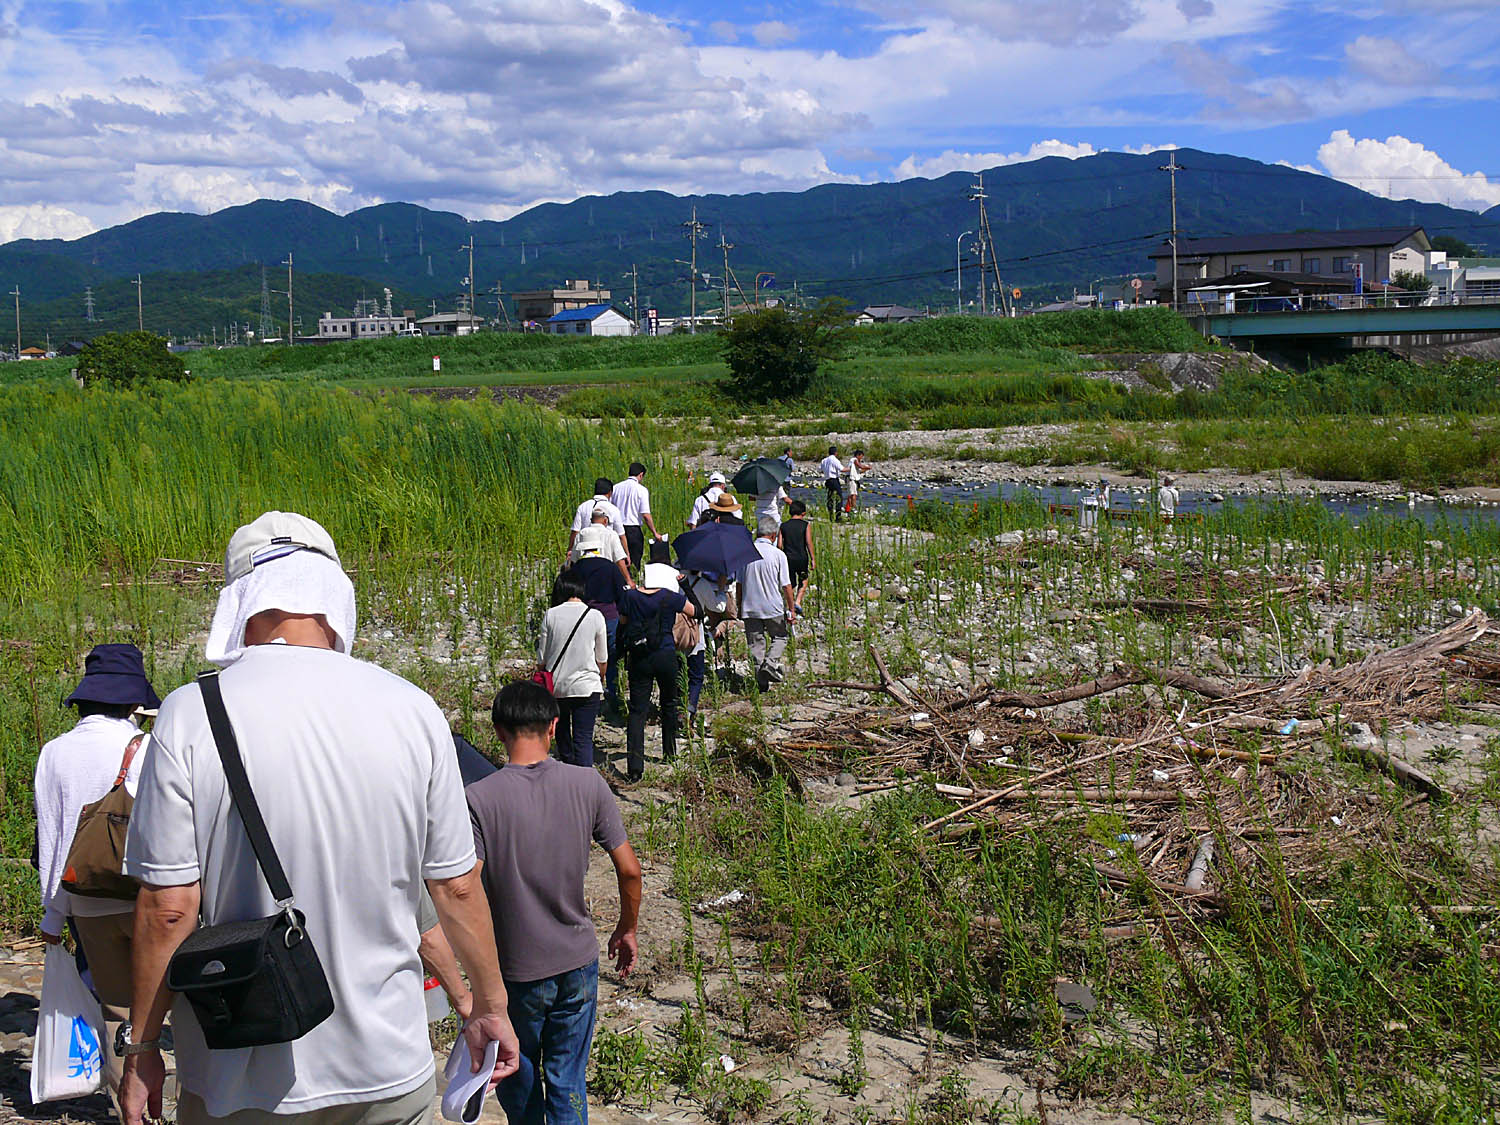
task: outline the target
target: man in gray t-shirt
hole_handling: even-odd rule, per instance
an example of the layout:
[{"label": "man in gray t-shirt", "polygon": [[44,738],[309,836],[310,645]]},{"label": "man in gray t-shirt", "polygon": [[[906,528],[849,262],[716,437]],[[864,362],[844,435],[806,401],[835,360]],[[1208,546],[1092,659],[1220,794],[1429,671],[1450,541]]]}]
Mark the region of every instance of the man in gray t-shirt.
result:
[{"label": "man in gray t-shirt", "polygon": [[606,946],[622,976],[629,973],[637,960],[636,928],[641,894],[641,872],[611,791],[597,770],[572,767],[547,756],[559,714],[555,698],[541,686],[525,680],[505,686],[496,697],[491,716],[509,757],[506,767],[466,788],[481,879],[491,906],[502,974],[508,989],[510,1017],[521,1045],[521,1067],[498,1087],[497,1095],[512,1125],[525,1121],[587,1122],[586,1072],[597,1000],[598,938],[583,894],[592,841],[607,851],[615,868],[620,897],[620,920]]}]

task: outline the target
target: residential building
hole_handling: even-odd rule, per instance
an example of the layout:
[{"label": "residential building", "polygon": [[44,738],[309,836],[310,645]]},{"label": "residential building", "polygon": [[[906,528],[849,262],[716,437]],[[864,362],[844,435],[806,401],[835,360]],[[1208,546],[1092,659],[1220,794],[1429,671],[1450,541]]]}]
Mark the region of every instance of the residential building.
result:
[{"label": "residential building", "polygon": [[[1396,227],[1332,231],[1316,231],[1179,239],[1177,285],[1182,292],[1216,279],[1239,273],[1268,273],[1342,277],[1372,285],[1389,280],[1395,272],[1425,273],[1433,249],[1422,227]],[[1172,268],[1173,252],[1169,241],[1149,255],[1156,267],[1158,291],[1168,300],[1173,288]]]},{"label": "residential building", "polygon": [[416,334],[412,318],[408,315],[371,315],[336,317],[330,312],[325,312],[318,322],[317,338],[319,342],[373,339],[395,335],[399,336]]},{"label": "residential building", "polygon": [[547,321],[560,312],[584,308],[589,306],[610,303],[611,290],[592,287],[587,280],[566,280],[562,288],[520,292],[514,294],[518,318],[524,324],[531,322],[541,323]]},{"label": "residential building", "polygon": [[20,350],[18,358],[21,360],[38,360],[48,358],[48,352],[44,349],[39,347],[31,346]]},{"label": "residential building", "polygon": [[596,304],[578,308],[561,311],[548,318],[544,327],[548,334],[602,336],[629,336],[634,334],[635,326],[631,320],[609,304]]},{"label": "residential building", "polygon": [[484,322],[483,317],[469,312],[442,312],[415,321],[415,328],[424,336],[463,336],[471,334],[482,329]]},{"label": "residential building", "polygon": [[881,324],[909,323],[928,318],[925,311],[898,305],[870,305],[854,317],[853,324],[860,327]]}]

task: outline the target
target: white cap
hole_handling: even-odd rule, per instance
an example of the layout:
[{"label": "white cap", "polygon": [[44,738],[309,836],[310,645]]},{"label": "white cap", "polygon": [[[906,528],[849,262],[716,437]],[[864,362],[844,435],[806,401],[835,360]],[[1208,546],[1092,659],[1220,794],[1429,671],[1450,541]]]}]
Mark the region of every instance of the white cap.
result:
[{"label": "white cap", "polygon": [[709,481],[710,484],[719,484],[723,485],[728,483],[727,479],[722,472],[715,471],[710,474]]},{"label": "white cap", "polygon": [[230,541],[225,555],[225,584],[230,583],[250,573],[255,567],[299,550],[312,550],[341,565],[335,546],[328,532],[314,520],[295,513],[276,511],[268,511],[250,523],[237,529]]}]

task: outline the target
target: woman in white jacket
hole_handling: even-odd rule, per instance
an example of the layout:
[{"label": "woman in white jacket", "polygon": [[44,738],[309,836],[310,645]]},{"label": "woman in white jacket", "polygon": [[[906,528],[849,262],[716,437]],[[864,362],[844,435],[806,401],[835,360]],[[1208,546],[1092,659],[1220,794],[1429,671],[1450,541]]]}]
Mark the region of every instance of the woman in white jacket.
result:
[{"label": "woman in white jacket", "polygon": [[34,778],[37,823],[37,861],[43,909],[42,936],[47,943],[60,943],[67,920],[71,918],[110,1032],[103,1046],[110,1088],[118,1089],[121,1064],[112,1051],[114,1027],[127,1018],[131,1000],[131,941],[134,901],[70,895],[61,885],[81,809],[106,795],[123,772],[127,789],[132,795],[145,757],[147,737],[137,727],[134,716],[138,709],[154,710],[160,702],[146,675],[141,652],[132,644],[96,645],[85,659],[85,675],[63,704],[76,706],[80,719],[73,729],[42,746]]}]

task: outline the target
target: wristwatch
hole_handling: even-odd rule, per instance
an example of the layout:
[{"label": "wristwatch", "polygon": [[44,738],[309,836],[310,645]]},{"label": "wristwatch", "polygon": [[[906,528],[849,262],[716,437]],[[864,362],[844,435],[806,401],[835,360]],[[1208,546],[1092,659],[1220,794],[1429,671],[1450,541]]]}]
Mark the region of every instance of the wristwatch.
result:
[{"label": "wristwatch", "polygon": [[125,1057],[142,1054],[158,1049],[160,1045],[160,1037],[145,1042],[137,1043],[131,1042],[132,1025],[127,1021],[121,1023],[116,1033],[114,1041],[114,1052],[117,1057]]}]

